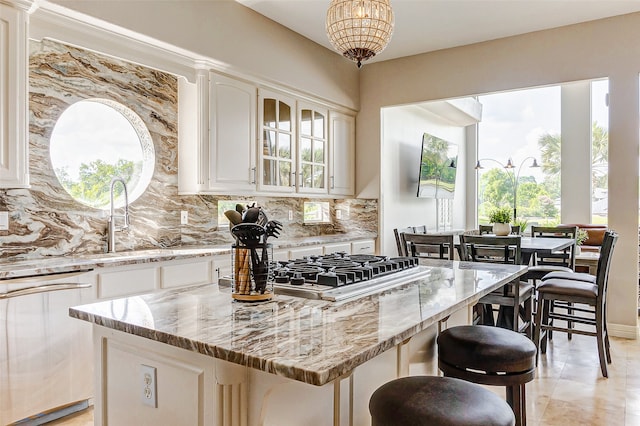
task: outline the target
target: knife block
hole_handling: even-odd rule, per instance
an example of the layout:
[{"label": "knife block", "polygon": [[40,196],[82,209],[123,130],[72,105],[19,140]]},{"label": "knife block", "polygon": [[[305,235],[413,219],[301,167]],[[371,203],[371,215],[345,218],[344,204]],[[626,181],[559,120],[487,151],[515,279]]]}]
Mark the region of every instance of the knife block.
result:
[{"label": "knife block", "polygon": [[273,281],[272,244],[256,243],[251,245],[237,244],[233,244],[231,252],[233,269],[232,282],[232,298],[236,300],[247,302],[255,302],[269,300],[273,298]]}]

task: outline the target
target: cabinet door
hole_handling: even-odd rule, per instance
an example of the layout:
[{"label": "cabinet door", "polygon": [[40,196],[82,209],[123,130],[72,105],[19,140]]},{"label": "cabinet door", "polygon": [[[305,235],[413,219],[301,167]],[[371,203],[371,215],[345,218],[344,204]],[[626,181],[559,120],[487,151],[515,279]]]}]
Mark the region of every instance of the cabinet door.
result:
[{"label": "cabinet door", "polygon": [[210,73],[210,114],[209,189],[227,192],[254,191],[256,187],[256,159],[255,155],[256,133],[256,102],[257,90],[255,86],[217,74]]},{"label": "cabinet door", "polygon": [[5,5],[0,3],[0,153],[0,188],[11,188],[28,187],[27,146],[27,29],[27,15],[25,11]]},{"label": "cabinet door", "polygon": [[291,98],[281,94],[261,89],[259,99],[259,111],[260,135],[258,171],[259,171],[258,188],[262,191],[291,192],[295,191],[295,173],[296,145],[295,141],[296,127],[295,101]]},{"label": "cabinet door", "polygon": [[353,195],[355,191],[355,117],[337,112],[331,111],[329,131],[330,137],[330,146],[329,193],[336,195]]},{"label": "cabinet door", "polygon": [[328,110],[313,104],[298,102],[298,139],[297,188],[299,193],[314,193],[327,194],[328,150],[327,138]]}]

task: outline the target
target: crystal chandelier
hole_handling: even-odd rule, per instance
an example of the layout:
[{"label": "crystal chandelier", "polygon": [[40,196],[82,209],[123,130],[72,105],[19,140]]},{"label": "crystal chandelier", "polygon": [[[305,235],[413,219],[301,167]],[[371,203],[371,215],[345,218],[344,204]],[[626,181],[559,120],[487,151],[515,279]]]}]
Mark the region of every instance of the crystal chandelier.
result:
[{"label": "crystal chandelier", "polygon": [[326,29],[328,37],[335,50],[357,63],[358,68],[362,66],[362,61],[366,61],[382,51],[388,43],[393,32],[394,20],[393,12],[389,0],[331,0],[326,19]]}]

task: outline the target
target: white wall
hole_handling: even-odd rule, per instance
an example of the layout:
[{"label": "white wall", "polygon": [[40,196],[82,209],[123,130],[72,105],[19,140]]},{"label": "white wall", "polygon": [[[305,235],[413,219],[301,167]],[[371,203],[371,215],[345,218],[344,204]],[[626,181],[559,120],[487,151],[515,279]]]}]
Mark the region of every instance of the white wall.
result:
[{"label": "white wall", "polygon": [[396,106],[382,109],[382,157],[384,161],[380,163],[381,189],[379,207],[380,224],[379,239],[379,252],[386,254],[393,254],[397,252],[393,229],[411,226],[427,225],[431,230],[436,228],[436,200],[416,197],[421,154],[422,137],[425,132],[458,145],[458,165],[454,201],[453,228],[464,229],[466,220],[465,197],[466,160],[465,127],[456,126],[418,106]]},{"label": "white wall", "polygon": [[591,179],[591,83],[587,81],[564,84],[561,89],[561,142],[561,223],[591,223],[592,188]]},{"label": "white wall", "polygon": [[[609,226],[620,234],[612,265],[608,298],[610,331],[613,335],[637,337],[638,249],[638,163],[639,119],[640,13],[631,14],[419,55],[366,65],[361,71],[360,83],[361,109],[357,119],[357,154],[361,163],[381,164],[382,147],[375,146],[382,138],[381,107],[474,95],[499,91],[607,77],[610,83],[609,158]],[[359,197],[376,197],[381,191],[380,175],[374,167],[357,169],[357,192]]]}]

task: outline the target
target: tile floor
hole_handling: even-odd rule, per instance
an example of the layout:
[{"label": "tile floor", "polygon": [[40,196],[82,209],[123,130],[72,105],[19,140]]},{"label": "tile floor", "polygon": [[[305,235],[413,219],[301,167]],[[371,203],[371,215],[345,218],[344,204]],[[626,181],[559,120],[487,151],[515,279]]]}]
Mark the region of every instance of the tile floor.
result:
[{"label": "tile floor", "polygon": [[[602,378],[600,371],[595,338],[576,335],[569,342],[564,334],[557,333],[549,346],[546,354],[541,357],[535,381],[526,385],[528,426],[570,426],[575,425],[640,426],[640,340],[631,340],[615,338],[611,339],[612,364],[609,365],[609,379]],[[51,425],[84,426],[93,424],[93,412],[91,408],[85,411],[49,424]],[[501,390],[493,388],[497,393]]]}]

